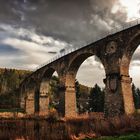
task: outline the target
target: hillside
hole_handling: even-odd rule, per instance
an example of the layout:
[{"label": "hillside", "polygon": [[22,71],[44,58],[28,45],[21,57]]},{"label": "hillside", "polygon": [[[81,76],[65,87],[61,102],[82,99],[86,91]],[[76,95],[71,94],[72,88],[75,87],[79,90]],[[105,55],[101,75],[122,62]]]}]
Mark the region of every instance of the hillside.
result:
[{"label": "hillside", "polygon": [[19,106],[19,93],[18,88],[23,79],[31,73],[31,71],[23,70],[10,69],[4,68],[0,68],[0,108],[10,108]]},{"label": "hillside", "polygon": [[10,69],[4,68],[0,68],[0,95],[2,94],[6,94],[18,88],[20,83],[21,83],[24,78],[31,73],[31,71],[23,70]]}]

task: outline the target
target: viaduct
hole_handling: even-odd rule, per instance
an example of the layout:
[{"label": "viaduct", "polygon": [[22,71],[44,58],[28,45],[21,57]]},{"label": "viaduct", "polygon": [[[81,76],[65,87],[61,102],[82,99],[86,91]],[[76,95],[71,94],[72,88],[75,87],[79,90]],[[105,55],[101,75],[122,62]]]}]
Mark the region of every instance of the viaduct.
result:
[{"label": "viaduct", "polygon": [[21,103],[20,101],[21,108],[25,109],[26,113],[30,115],[35,113],[42,114],[48,114],[49,95],[48,97],[49,87],[49,83],[52,76],[55,71],[57,72],[60,82],[59,86],[60,104],[59,112],[61,112],[61,115],[67,117],[72,117],[76,115],[76,103],[75,84],[75,80],[77,72],[81,64],[89,57],[94,55],[99,58],[104,67],[104,70],[107,78],[103,79],[105,86],[105,104],[104,111],[107,116],[112,117],[117,115],[126,114],[133,114],[135,110],[134,108],[134,104],[131,85],[133,79],[129,75],[129,68],[130,62],[134,52],[140,43],[140,18],[132,23],[127,24],[124,28],[109,34],[100,39],[97,40],[90,44],[83,47],[77,48],[63,52],[63,53],[51,60],[45,65],[39,68],[35,71],[22,82],[20,87]]}]

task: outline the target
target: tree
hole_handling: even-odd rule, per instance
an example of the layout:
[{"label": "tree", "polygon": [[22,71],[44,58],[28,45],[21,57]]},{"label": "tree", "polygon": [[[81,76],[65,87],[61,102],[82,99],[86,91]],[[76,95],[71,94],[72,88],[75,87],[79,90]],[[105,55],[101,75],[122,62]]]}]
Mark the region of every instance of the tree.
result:
[{"label": "tree", "polygon": [[4,68],[6,69],[0,69],[0,108],[6,108],[19,107],[19,88],[18,90],[19,85],[24,78],[32,72],[30,71],[20,70],[12,69],[8,69]]},{"label": "tree", "polygon": [[132,90],[134,102],[135,108],[138,109],[140,108],[140,89],[135,87],[134,83],[133,85],[132,83]]},{"label": "tree", "polygon": [[92,112],[103,112],[104,108],[104,93],[101,89],[96,83],[95,86],[91,89],[89,97],[90,101],[89,99],[89,110]]},{"label": "tree", "polygon": [[140,109],[140,89],[138,87],[136,90],[137,97],[136,98],[136,109]]},{"label": "tree", "polygon": [[80,95],[80,85],[78,81],[76,79],[75,81],[75,85],[76,95],[76,99],[79,99]]},{"label": "tree", "polygon": [[49,104],[50,108],[53,108],[58,109],[59,102],[60,98],[59,91],[58,85],[59,87],[59,78],[56,76],[52,76],[52,77],[49,84],[50,86],[49,91],[49,95],[50,103]]}]

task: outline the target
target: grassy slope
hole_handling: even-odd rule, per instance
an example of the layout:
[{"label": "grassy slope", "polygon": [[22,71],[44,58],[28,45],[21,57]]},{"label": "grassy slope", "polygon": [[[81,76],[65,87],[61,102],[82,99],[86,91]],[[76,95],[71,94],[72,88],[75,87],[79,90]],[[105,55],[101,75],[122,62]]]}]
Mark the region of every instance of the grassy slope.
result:
[{"label": "grassy slope", "polygon": [[131,134],[119,136],[107,136],[98,138],[90,139],[89,139],[88,138],[83,140],[87,140],[140,140],[140,134],[136,133],[137,134]]},{"label": "grassy slope", "polygon": [[131,134],[127,135],[118,136],[110,137],[104,137],[97,139],[100,140],[140,140],[140,134]]}]

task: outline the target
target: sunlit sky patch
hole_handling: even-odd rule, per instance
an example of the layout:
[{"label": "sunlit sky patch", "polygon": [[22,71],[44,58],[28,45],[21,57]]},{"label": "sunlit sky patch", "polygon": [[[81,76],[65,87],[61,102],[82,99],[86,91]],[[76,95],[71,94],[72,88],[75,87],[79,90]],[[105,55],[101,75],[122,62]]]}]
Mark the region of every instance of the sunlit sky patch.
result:
[{"label": "sunlit sky patch", "polygon": [[139,18],[140,16],[140,0],[119,0],[122,6],[124,6],[125,10],[127,11],[128,21]]}]

